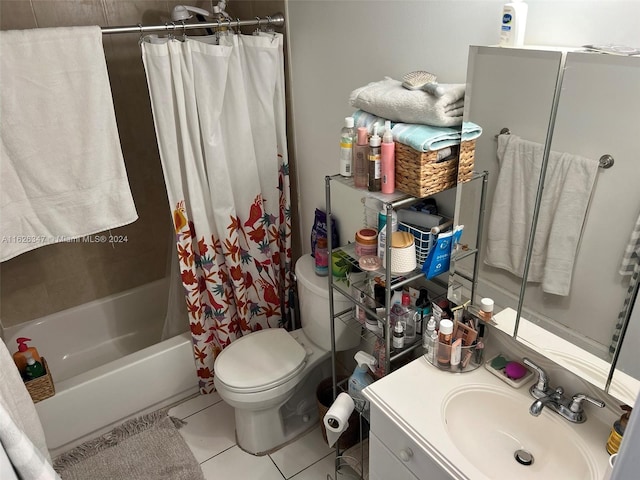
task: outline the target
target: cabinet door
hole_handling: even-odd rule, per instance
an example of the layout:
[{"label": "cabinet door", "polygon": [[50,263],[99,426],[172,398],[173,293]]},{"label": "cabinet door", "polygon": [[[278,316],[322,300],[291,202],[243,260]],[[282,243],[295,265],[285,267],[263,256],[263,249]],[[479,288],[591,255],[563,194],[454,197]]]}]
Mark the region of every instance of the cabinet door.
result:
[{"label": "cabinet door", "polygon": [[[399,459],[394,456],[373,433],[370,433],[369,444],[369,480],[418,480],[418,477],[414,476],[402,463]],[[425,471],[425,478],[427,478]]]}]

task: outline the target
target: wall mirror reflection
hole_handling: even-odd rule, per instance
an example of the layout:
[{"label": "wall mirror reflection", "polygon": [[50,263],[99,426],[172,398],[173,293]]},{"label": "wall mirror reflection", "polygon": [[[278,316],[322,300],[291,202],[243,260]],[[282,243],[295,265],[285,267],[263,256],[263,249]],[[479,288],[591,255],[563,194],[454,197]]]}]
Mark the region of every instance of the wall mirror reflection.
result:
[{"label": "wall mirror reflection", "polygon": [[[628,365],[627,343],[619,343],[625,319],[629,317],[635,292],[632,275],[621,275],[622,260],[640,213],[640,190],[633,184],[637,179],[638,165],[633,140],[640,132],[640,124],[632,117],[640,108],[640,58],[596,54],[583,52],[529,51],[507,52],[489,47],[471,47],[465,116],[496,135],[506,126],[512,135],[495,139],[493,135],[485,135],[479,144],[476,154],[476,166],[491,171],[490,188],[477,298],[488,295],[496,300],[498,326],[529,346],[600,388],[607,389],[612,362],[619,356],[625,371],[614,373],[610,392],[619,399],[632,402],[637,394],[637,382],[622,384],[621,379],[640,378]],[[542,159],[547,139],[551,140],[535,234],[526,283],[521,282],[528,236],[520,230],[530,230],[540,171],[528,163],[534,146]],[[470,206],[474,206],[472,190],[461,194],[460,223],[464,223]],[[554,122],[549,122],[558,71],[562,76]],[[599,159],[608,155],[616,161],[611,168],[599,167]],[[509,189],[496,188],[507,172],[510,176]],[[628,329],[629,348],[633,348],[634,325],[632,319]],[[547,59],[548,69],[541,69],[538,60]],[[504,163],[507,149],[515,163]],[[527,77],[525,68],[536,69],[537,74]],[[517,319],[518,303],[522,300],[521,318]],[[469,267],[461,261],[455,268],[463,270]]]}]

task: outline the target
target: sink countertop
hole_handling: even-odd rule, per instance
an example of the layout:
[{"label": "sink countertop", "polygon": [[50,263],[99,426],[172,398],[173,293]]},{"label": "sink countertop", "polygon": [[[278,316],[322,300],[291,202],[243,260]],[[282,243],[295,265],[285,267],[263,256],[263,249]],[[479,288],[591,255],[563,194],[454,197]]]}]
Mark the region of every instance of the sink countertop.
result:
[{"label": "sink countertop", "polygon": [[[446,401],[451,393],[463,389],[486,388],[503,395],[520,396],[527,406],[523,408],[522,415],[529,415],[528,406],[535,401],[528,391],[531,382],[518,389],[513,388],[490,373],[482,366],[471,372],[455,373],[439,370],[422,357],[366,387],[363,392],[372,404],[380,408],[412,436],[415,441],[426,451],[455,479],[479,480],[499,480],[485,475],[460,452],[449,435],[445,418]],[[580,424],[573,424],[547,408],[543,410],[541,416],[548,416],[547,420],[554,422],[560,431],[565,430],[567,434],[576,433],[576,444],[590,459],[589,466],[594,478],[601,479],[610,458],[605,447],[611,426],[604,423],[592,413],[595,408],[587,407],[587,422]],[[478,434],[478,449],[487,448],[483,443],[482,432],[475,432],[472,424],[468,426],[470,435]]]}]

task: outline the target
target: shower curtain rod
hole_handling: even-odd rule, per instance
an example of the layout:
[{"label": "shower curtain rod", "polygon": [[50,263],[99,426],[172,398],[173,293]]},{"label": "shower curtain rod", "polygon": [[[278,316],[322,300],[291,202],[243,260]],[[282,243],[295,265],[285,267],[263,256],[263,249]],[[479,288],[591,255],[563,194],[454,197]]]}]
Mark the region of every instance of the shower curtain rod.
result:
[{"label": "shower curtain rod", "polygon": [[230,19],[212,22],[208,22],[188,24],[181,22],[169,22],[163,25],[144,26],[140,24],[132,26],[101,27],[102,34],[137,33],[141,34],[148,32],[166,31],[171,32],[184,32],[187,30],[209,28],[232,27],[252,26],[255,25],[259,27],[266,26],[270,26],[279,27],[284,26],[285,18],[282,13],[275,13],[274,15],[262,17],[256,17],[250,20]]}]

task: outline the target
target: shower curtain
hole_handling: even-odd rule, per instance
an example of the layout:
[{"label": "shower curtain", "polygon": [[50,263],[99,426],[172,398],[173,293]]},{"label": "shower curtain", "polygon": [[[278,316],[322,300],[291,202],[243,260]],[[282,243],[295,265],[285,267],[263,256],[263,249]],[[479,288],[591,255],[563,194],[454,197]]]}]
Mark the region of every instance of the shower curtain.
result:
[{"label": "shower curtain", "polygon": [[176,236],[177,253],[188,312],[200,392],[214,392],[213,367],[216,355],[231,342],[245,334],[266,328],[285,326],[289,313],[289,295],[291,287],[291,244],[289,172],[286,150],[283,41],[282,34],[265,33],[260,35],[223,35],[215,45],[215,37],[197,37],[182,39],[147,37],[141,44],[161,160]]}]

